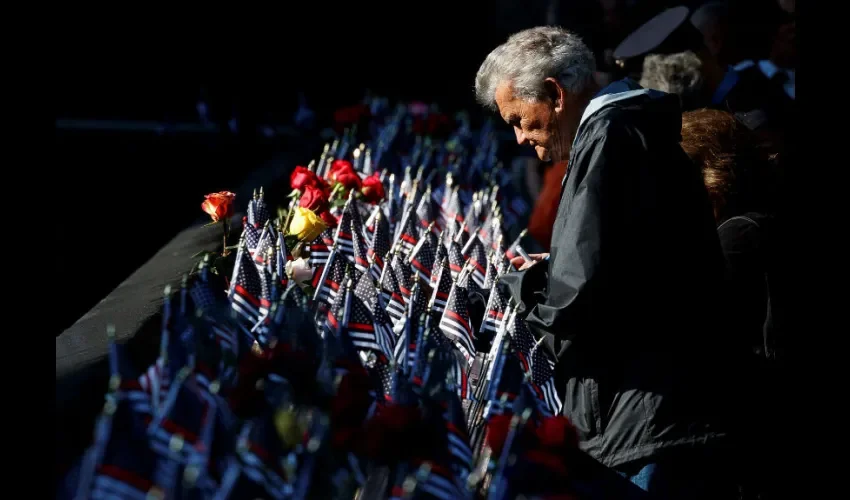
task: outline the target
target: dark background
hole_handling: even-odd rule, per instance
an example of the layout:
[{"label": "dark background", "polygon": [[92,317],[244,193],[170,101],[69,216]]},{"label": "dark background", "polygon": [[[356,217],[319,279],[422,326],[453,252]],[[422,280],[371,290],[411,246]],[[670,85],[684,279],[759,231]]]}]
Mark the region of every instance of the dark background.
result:
[{"label": "dark background", "polygon": [[[437,101],[447,112],[463,108],[477,111],[472,89],[475,73],[486,54],[514,31],[546,23],[549,0],[499,1],[439,1],[420,3],[339,3],[301,2],[281,8],[250,12],[174,11],[173,7],[146,6],[142,11],[75,10],[64,14],[57,47],[56,110],[56,138],[59,186],[73,201],[76,213],[59,225],[62,250],[58,263],[63,301],[48,321],[56,336],[86,312],[183,228],[205,217],[198,208],[206,192],[235,189],[253,169],[273,161],[304,165],[319,152],[318,134],[337,108],[358,102],[366,90],[395,99]],[[629,31],[674,1],[627,2],[630,15],[605,21],[600,1],[592,0],[560,1],[554,19],[580,33],[597,53],[619,42]],[[317,129],[295,130],[292,123],[300,92],[317,115]],[[171,130],[178,124],[200,124],[196,104],[202,96],[220,132]],[[289,128],[288,135],[265,137],[258,131],[264,124]],[[227,119],[239,117],[237,133],[227,131]],[[100,120],[95,130],[87,120]]]}]

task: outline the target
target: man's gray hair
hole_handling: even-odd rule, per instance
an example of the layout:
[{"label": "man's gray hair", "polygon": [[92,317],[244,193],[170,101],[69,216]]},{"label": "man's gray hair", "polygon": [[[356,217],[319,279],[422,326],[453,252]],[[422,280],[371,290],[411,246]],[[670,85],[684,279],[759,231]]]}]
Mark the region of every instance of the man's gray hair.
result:
[{"label": "man's gray hair", "polygon": [[479,103],[493,110],[497,110],[495,99],[496,88],[503,82],[511,82],[516,96],[528,100],[539,100],[545,96],[544,79],[551,77],[557,79],[566,90],[573,93],[581,92],[592,79],[595,68],[594,55],[578,36],[560,27],[544,26],[529,29],[515,33],[506,42],[495,49],[487,56],[476,75],[475,86],[476,97]]},{"label": "man's gray hair", "polygon": [[684,105],[696,99],[701,91],[704,83],[702,72],[702,62],[696,54],[690,51],[666,55],[656,54],[650,54],[645,57],[643,64],[643,69],[640,81],[642,87],[679,95],[682,99]]}]

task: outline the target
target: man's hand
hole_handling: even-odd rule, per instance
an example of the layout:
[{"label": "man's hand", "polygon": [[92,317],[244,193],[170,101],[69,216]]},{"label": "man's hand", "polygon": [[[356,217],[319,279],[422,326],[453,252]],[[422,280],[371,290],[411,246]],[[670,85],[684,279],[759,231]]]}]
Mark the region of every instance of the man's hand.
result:
[{"label": "man's hand", "polygon": [[520,270],[524,270],[530,267],[536,263],[549,257],[549,253],[542,253],[538,254],[530,254],[529,256],[532,260],[527,262],[524,258],[519,256],[514,258],[510,261],[512,265]]}]

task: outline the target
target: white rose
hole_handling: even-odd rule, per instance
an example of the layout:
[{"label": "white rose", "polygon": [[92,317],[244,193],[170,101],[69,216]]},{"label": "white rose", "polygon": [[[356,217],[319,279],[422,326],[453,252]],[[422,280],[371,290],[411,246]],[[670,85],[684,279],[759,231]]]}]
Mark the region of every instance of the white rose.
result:
[{"label": "white rose", "polygon": [[286,275],[300,285],[303,285],[306,281],[307,283],[313,278],[313,270],[308,261],[303,258],[298,258],[298,259],[286,262]]}]

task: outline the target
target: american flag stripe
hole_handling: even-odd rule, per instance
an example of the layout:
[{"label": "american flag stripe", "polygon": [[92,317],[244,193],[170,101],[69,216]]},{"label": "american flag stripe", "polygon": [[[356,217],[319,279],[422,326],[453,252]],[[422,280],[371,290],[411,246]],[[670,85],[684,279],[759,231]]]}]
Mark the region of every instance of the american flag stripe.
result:
[{"label": "american flag stripe", "polygon": [[382,264],[378,264],[376,259],[372,265],[369,268],[369,272],[372,277],[376,280],[380,280],[382,271]]},{"label": "american flag stripe", "polygon": [[376,329],[377,337],[381,350],[388,357],[392,355],[394,346],[393,340],[395,336],[391,329],[382,324],[379,324]]},{"label": "american flag stripe", "polygon": [[416,490],[429,494],[441,500],[451,500],[464,497],[459,486],[449,478],[452,476],[451,472],[442,467],[439,467],[434,464],[429,464],[431,467],[431,471],[424,480],[416,484]]},{"label": "american flag stripe", "polygon": [[440,313],[442,313],[445,309],[446,303],[447,305],[447,300],[446,298],[442,298],[438,295],[434,300],[434,311]]},{"label": "american flag stripe", "polygon": [[350,334],[352,343],[353,346],[359,349],[374,351],[381,351],[381,347],[375,342],[370,339],[374,339],[374,336],[370,336],[366,339],[362,339],[356,334]]},{"label": "american flag stripe", "polygon": [[[149,481],[144,481],[139,478],[136,481],[130,482],[129,472],[114,469],[110,474],[117,474],[123,477],[118,478],[107,475],[102,471],[94,480],[94,487],[89,497],[95,500],[111,500],[118,498],[132,500],[136,499],[141,500],[146,500],[148,492],[152,486]],[[150,486],[143,486],[146,484]]]},{"label": "american flag stripe", "polygon": [[449,449],[452,456],[458,459],[459,463],[469,469],[471,468],[473,461],[473,456],[469,445],[467,441],[459,436],[456,429],[454,431],[450,429],[448,433]]},{"label": "american flag stripe", "polygon": [[233,299],[232,308],[248,320],[249,320],[252,325],[256,322],[260,315],[259,310],[250,302],[244,297],[235,293],[232,299]]},{"label": "american flag stripe", "polygon": [[424,280],[430,282],[431,278],[431,269],[424,265],[417,259],[413,259],[411,262],[411,266],[415,269],[419,277]]},{"label": "american flag stripe", "polygon": [[153,413],[152,405],[150,396],[146,393],[139,390],[123,391],[122,397],[130,403],[130,407],[137,413],[144,415],[149,415]]},{"label": "american flag stripe", "polygon": [[441,327],[444,333],[452,339],[460,349],[467,361],[471,363],[472,357],[474,352],[474,348],[471,342],[467,338],[466,333],[463,329],[448,321],[447,321],[440,324]]},{"label": "american flag stripe", "polygon": [[239,297],[245,301],[249,303],[261,312],[264,310],[268,310],[271,306],[270,301],[264,298],[257,298],[240,285],[236,284],[234,288],[235,294]]},{"label": "american flag stripe", "polygon": [[563,407],[563,403],[557,390],[554,376],[544,383],[541,388],[543,391],[543,398],[546,404],[554,416],[560,414]]},{"label": "american flag stripe", "polygon": [[364,273],[369,269],[369,263],[364,259],[360,257],[355,257],[355,267],[359,272]]},{"label": "american flag stripe", "polygon": [[448,310],[444,314],[450,319],[460,325],[460,331],[466,333],[468,337],[472,329],[469,324],[464,318],[454,311]]},{"label": "american flag stripe", "polygon": [[311,285],[315,290],[318,286],[319,282],[324,272],[326,265],[315,267],[313,277],[311,281]]},{"label": "american flag stripe", "polygon": [[234,351],[237,347],[238,341],[236,332],[231,331],[214,324],[213,323],[212,329],[215,334],[216,341],[223,350],[227,350]]}]

